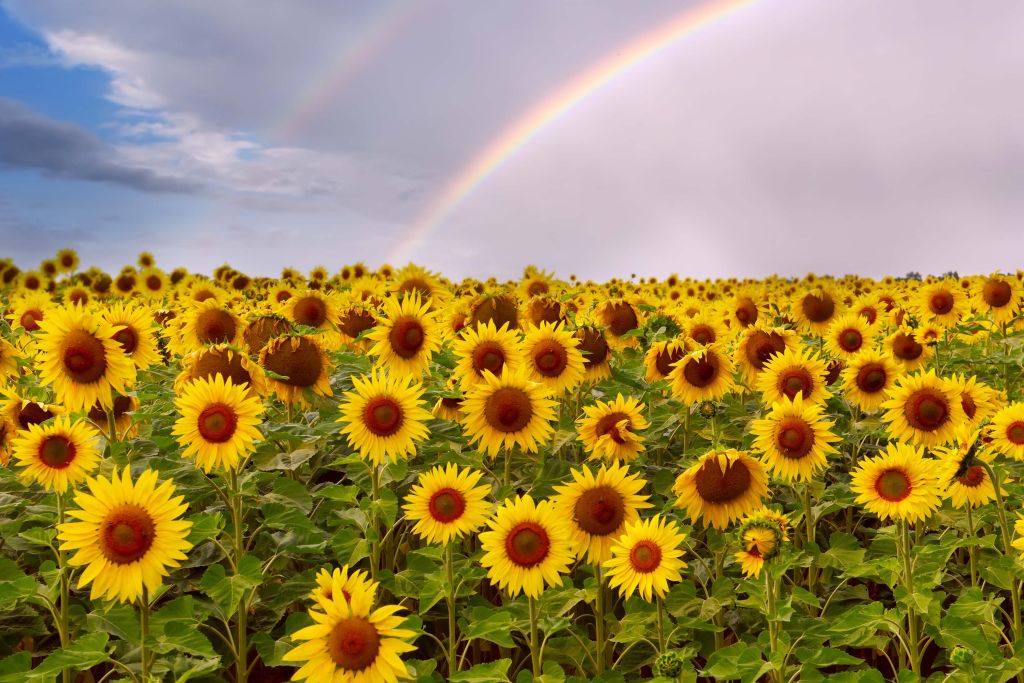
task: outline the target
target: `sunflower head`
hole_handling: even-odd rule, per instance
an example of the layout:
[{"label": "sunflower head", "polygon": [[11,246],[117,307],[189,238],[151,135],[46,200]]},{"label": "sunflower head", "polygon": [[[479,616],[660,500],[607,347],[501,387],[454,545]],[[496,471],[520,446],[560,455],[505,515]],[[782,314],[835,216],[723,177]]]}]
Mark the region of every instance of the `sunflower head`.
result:
[{"label": "sunflower head", "polygon": [[195,457],[198,466],[206,473],[214,469],[232,470],[238,467],[240,461],[254,451],[256,441],[263,438],[257,427],[261,421],[264,406],[257,396],[247,393],[244,386],[234,385],[231,379],[218,374],[212,379],[197,379],[185,385],[175,401],[180,417],[175,424],[173,432],[183,448],[182,457]]},{"label": "sunflower head", "polygon": [[622,534],[613,542],[610,552],[611,557],[603,563],[611,587],[616,588],[623,598],[627,598],[635,592],[644,600],[650,602],[654,597],[663,598],[668,590],[669,583],[683,580],[679,571],[687,566],[681,559],[683,552],[680,548],[686,537],[674,522],[661,515],[656,515],[648,519],[627,524]]},{"label": "sunflower head", "polygon": [[497,455],[502,447],[507,448],[517,445],[526,452],[536,452],[541,444],[548,439],[553,431],[551,421],[555,418],[554,401],[550,400],[548,390],[542,385],[529,379],[524,370],[513,374],[506,367],[499,378],[487,372],[484,377],[485,381],[472,387],[467,393],[463,405],[465,416],[463,428],[470,441],[476,443],[491,456]]},{"label": "sunflower head", "polygon": [[346,437],[350,445],[364,458],[379,466],[387,459],[393,460],[409,457],[415,453],[416,445],[429,435],[425,422],[431,417],[422,400],[423,386],[411,376],[395,376],[373,370],[369,376],[353,377],[353,390],[345,394],[341,407],[341,415],[338,421],[347,424],[341,431]]},{"label": "sunflower head", "polygon": [[13,439],[11,446],[16,466],[21,468],[20,476],[25,481],[34,481],[46,489],[63,493],[73,486],[85,480],[100,464],[99,433],[84,420],[73,421],[66,416],[61,416],[45,424],[31,424]]},{"label": "sunflower head", "polygon": [[736,553],[735,557],[745,575],[749,577],[757,577],[766,562],[774,558],[780,553],[789,537],[790,524],[787,517],[763,507],[744,516],[737,530],[737,535],[741,549]]},{"label": "sunflower head", "polygon": [[889,430],[893,438],[930,447],[946,443],[952,439],[958,426],[966,421],[960,395],[956,388],[947,380],[936,376],[933,369],[927,372],[901,377],[890,392],[890,398],[880,406],[886,411],[882,417],[889,425]]},{"label": "sunflower head", "polygon": [[722,529],[759,505],[768,492],[767,473],[761,464],[745,452],[729,449],[720,451],[712,450],[705,454],[693,465],[678,477],[672,491],[677,494],[676,507],[685,508],[693,522],[701,521],[704,525]]},{"label": "sunflower head", "polygon": [[404,509],[409,519],[416,521],[412,531],[429,543],[446,544],[473,532],[485,523],[490,504],[487,500],[490,490],[490,485],[478,485],[482,476],[481,472],[469,469],[461,469],[452,463],[445,466],[438,466],[420,475],[405,500]]},{"label": "sunflower head", "polygon": [[941,504],[941,489],[935,477],[935,461],[925,459],[922,449],[903,443],[890,442],[881,454],[862,460],[851,473],[851,489],[857,496],[857,501],[883,520],[891,518],[904,520],[913,523],[929,516]]},{"label": "sunflower head", "polygon": [[333,392],[330,385],[328,372],[330,365],[326,352],[317,339],[310,335],[284,335],[269,341],[260,354],[260,364],[268,374],[268,382],[282,402],[309,406],[308,392],[321,396],[331,396]]}]

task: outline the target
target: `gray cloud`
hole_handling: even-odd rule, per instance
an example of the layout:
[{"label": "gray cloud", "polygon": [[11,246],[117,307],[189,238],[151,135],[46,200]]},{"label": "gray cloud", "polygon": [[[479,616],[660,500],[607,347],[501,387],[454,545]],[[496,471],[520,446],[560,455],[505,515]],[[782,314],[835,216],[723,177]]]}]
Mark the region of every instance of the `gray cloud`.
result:
[{"label": "gray cloud", "polygon": [[0,97],[0,165],[12,168],[36,169],[58,177],[119,184],[146,192],[163,192],[184,193],[196,191],[199,187],[191,181],[162,176],[149,169],[135,167],[119,162],[115,149],[81,128],[45,117],[10,99]]}]

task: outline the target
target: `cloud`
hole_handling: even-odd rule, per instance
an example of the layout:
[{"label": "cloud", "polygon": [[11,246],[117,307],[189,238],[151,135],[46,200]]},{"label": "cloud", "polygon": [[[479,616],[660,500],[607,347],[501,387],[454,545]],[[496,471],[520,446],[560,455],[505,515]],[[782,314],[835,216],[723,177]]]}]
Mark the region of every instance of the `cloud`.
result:
[{"label": "cloud", "polygon": [[9,168],[34,169],[58,177],[119,184],[146,192],[161,192],[184,193],[197,191],[198,187],[196,183],[183,179],[162,176],[149,169],[137,167],[119,160],[115,149],[81,128],[45,117],[10,99],[0,97],[0,164]]}]

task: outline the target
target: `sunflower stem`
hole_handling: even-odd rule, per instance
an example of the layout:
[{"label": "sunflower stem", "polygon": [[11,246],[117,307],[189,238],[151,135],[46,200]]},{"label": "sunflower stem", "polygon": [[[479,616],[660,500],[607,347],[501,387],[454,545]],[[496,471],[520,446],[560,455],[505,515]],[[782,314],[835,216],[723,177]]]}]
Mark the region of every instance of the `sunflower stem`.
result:
[{"label": "sunflower stem", "polygon": [[116,418],[112,407],[106,410],[108,433],[108,441],[111,445],[111,450],[113,450],[113,444],[118,443],[118,435],[116,425]]},{"label": "sunflower stem", "polygon": [[372,490],[371,511],[370,522],[374,537],[371,546],[371,575],[374,581],[376,581],[379,569],[381,551],[380,532],[379,527],[378,512],[380,497],[380,466],[372,464],[371,469]]},{"label": "sunflower stem", "polygon": [[655,598],[657,618],[657,629],[659,645],[659,650],[662,654],[666,652],[666,641],[664,629],[663,601],[660,596]]},{"label": "sunflower stem", "polygon": [[[723,610],[719,609],[715,614],[713,618],[714,624],[720,628],[714,633],[716,650],[724,648],[724,627],[725,623]],[[714,550],[715,562],[715,573],[713,585],[722,578],[724,570],[724,565],[725,553],[724,549]]]},{"label": "sunflower stem", "polygon": [[139,606],[140,632],[140,645],[141,675],[140,680],[144,683],[148,683],[151,673],[151,665],[150,656],[151,654],[147,648],[147,641],[149,629],[149,613],[150,609],[148,589],[144,585]]},{"label": "sunflower stem", "polygon": [[595,661],[598,675],[605,671],[605,652],[606,648],[605,635],[605,611],[604,578],[602,568],[600,564],[596,565],[597,591],[595,609],[596,656]]},{"label": "sunflower stem", "polygon": [[[66,561],[66,553],[59,549],[57,553],[60,589],[59,617],[57,627],[59,637],[62,647],[66,647],[70,643],[69,624],[70,576]],[[65,521],[66,517],[66,504],[63,493],[57,493],[58,530]],[[62,671],[62,683],[71,683],[72,677],[72,671],[68,667]]]},{"label": "sunflower stem", "polygon": [[[1001,489],[1001,475],[991,465],[983,460],[978,460],[978,464],[984,468],[993,484],[997,513],[1002,539],[1003,551],[1005,555],[1010,556],[1012,549],[1012,538],[1006,516]],[[1020,593],[1020,581],[1014,580],[1011,588],[1013,641],[1020,640],[1022,632]]]},{"label": "sunflower stem", "polygon": [[504,484],[507,488],[511,486],[511,475],[512,453],[511,449],[507,449],[505,453],[504,472]]},{"label": "sunflower stem", "polygon": [[[977,573],[975,547],[971,543],[967,548],[969,560],[971,583],[971,587],[977,587]],[[967,539],[969,542],[974,540],[975,534],[975,530],[973,518],[972,505],[970,501],[967,501],[966,511],[967,515],[967,520],[968,534]]]},{"label": "sunflower stem", "polygon": [[[776,605],[776,597],[777,585],[770,569],[765,567],[765,604],[766,618],[768,625],[770,644],[770,661],[774,660],[777,652],[779,652],[779,624],[777,620]],[[785,681],[785,676],[784,671],[781,667],[779,671],[774,672],[774,679],[778,681]]]},{"label": "sunflower stem", "polygon": [[[233,550],[235,557],[235,573],[240,572],[242,557],[245,551],[244,532],[244,515],[243,500],[236,470],[232,469],[228,471],[229,495],[232,504],[231,509],[232,521],[234,528],[234,543]],[[245,683],[248,676],[247,655],[248,651],[247,638],[247,619],[248,615],[247,596],[247,591],[243,591],[238,604],[236,629],[235,650],[235,683]]]},{"label": "sunflower stem", "polygon": [[457,650],[458,638],[456,616],[456,587],[454,581],[454,567],[453,542],[449,541],[445,547],[445,565],[448,588],[447,604],[448,608],[448,624],[449,636],[448,649],[449,677],[458,672]]},{"label": "sunflower stem", "polygon": [[898,520],[898,532],[900,536],[898,547],[901,556],[903,568],[903,583],[908,595],[907,613],[908,631],[907,637],[911,670],[916,674],[920,674],[920,662],[918,624],[916,612],[912,604],[914,591],[913,570],[911,555],[911,543],[908,523],[904,520]]},{"label": "sunflower stem", "polygon": [[[816,526],[814,518],[811,497],[811,486],[809,481],[803,487],[801,493],[805,521],[806,537],[806,544],[811,545],[816,543]],[[810,593],[814,594],[817,577],[817,566],[812,562],[807,568],[807,588]]]},{"label": "sunflower stem", "polygon": [[535,678],[540,677],[542,671],[541,652],[539,638],[539,610],[535,598],[529,596],[528,600],[530,625],[530,651],[531,655],[532,671]]}]

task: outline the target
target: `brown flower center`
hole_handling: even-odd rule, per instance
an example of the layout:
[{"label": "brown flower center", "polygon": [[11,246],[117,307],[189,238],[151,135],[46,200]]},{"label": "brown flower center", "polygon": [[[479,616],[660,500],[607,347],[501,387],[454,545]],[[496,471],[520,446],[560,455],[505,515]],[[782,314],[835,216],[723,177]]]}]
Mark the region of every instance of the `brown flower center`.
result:
[{"label": "brown flower center", "polygon": [[368,401],[364,409],[363,420],[367,429],[377,436],[384,437],[392,435],[399,431],[403,422],[403,412],[401,407],[393,398],[386,396],[379,396]]},{"label": "brown flower center", "polygon": [[43,313],[37,309],[30,309],[22,314],[19,322],[26,331],[37,331],[39,329],[38,321],[43,320]]},{"label": "brown flower center", "polygon": [[[319,351],[313,342],[303,337],[291,338],[282,338],[277,342],[265,349],[264,366],[271,371],[288,379],[279,381],[290,386],[303,387],[310,387],[315,385],[320,377],[323,367]],[[293,341],[298,340],[293,349]]]},{"label": "brown flower center", "polygon": [[229,342],[234,339],[236,332],[236,324],[232,315],[223,309],[210,309],[199,314],[196,323],[196,333],[200,342],[206,344],[213,344]]},{"label": "brown flower center", "polygon": [[126,354],[130,355],[138,348],[139,337],[135,330],[129,326],[124,326],[114,334],[113,339],[119,343],[122,349]]},{"label": "brown flower center", "polygon": [[317,297],[311,296],[307,296],[302,298],[295,302],[293,310],[293,315],[296,322],[300,324],[316,328],[320,327],[327,319],[328,310],[327,306],[323,300]]},{"label": "brown flower center", "polygon": [[922,431],[931,432],[943,426],[949,420],[949,405],[945,396],[937,391],[928,388],[924,388],[913,393],[906,401],[904,407],[904,412],[907,422],[915,429]]},{"label": "brown flower center", "polygon": [[798,394],[802,395],[804,399],[808,399],[812,394],[814,386],[814,380],[810,373],[806,368],[800,367],[792,367],[782,371],[779,375],[777,384],[779,392],[792,400]]},{"label": "brown flower center", "polygon": [[688,384],[697,388],[704,388],[712,384],[718,378],[720,365],[717,357],[713,354],[709,353],[697,358],[692,358],[687,361],[683,369],[683,375]]},{"label": "brown flower center", "polygon": [[198,431],[205,441],[212,443],[224,443],[231,439],[237,428],[237,416],[233,409],[222,403],[215,403],[205,408],[198,417],[197,422]]},{"label": "brown flower center", "polygon": [[599,420],[595,427],[595,435],[599,438],[607,434],[616,444],[622,444],[626,443],[626,439],[621,435],[617,426],[620,422],[627,421],[627,431],[631,423],[629,416],[624,413],[619,411],[615,411],[604,416]]},{"label": "brown flower center", "polygon": [[912,483],[906,472],[900,469],[890,469],[884,471],[878,475],[875,484],[876,492],[880,497],[889,502],[898,502],[907,498],[910,494],[912,490]]},{"label": "brown flower center", "polygon": [[485,401],[484,414],[489,426],[495,430],[507,433],[512,433],[520,431],[528,425],[533,415],[533,407],[529,396],[523,390],[512,387],[500,387]]},{"label": "brown flower center", "polygon": [[[132,401],[130,397],[122,395],[115,395],[113,402],[113,412],[116,419],[129,412],[132,408]],[[88,417],[94,422],[101,424],[105,424],[106,418],[106,409],[98,402],[88,411]]]},{"label": "brown flower center", "polygon": [[1002,280],[996,279],[988,279],[983,287],[982,295],[985,302],[992,308],[1000,308],[1007,305],[1010,301],[1012,297],[1012,289],[1008,283]]},{"label": "brown flower center", "polygon": [[204,352],[197,360],[193,368],[192,379],[213,379],[218,373],[226,379],[230,379],[234,385],[250,384],[252,380],[251,374],[243,366],[241,353],[232,353],[223,349],[211,349]]},{"label": "brown flower center", "polygon": [[735,315],[736,319],[744,326],[749,326],[755,323],[758,318],[758,312],[756,304],[750,298],[743,298],[736,302]]},{"label": "brown flower center", "polygon": [[965,414],[969,420],[973,420],[977,412],[977,405],[972,396],[968,393],[962,393],[961,398],[961,405]]},{"label": "brown flower center", "polygon": [[929,307],[932,313],[938,315],[943,315],[948,313],[952,310],[954,303],[953,295],[946,291],[937,291],[929,298]]},{"label": "brown flower center", "polygon": [[93,383],[103,377],[107,366],[105,355],[105,350],[101,341],[91,334],[81,329],[75,329],[68,333],[65,339],[62,359],[65,371],[76,383],[85,384]]},{"label": "brown flower center", "polygon": [[801,300],[801,306],[803,313],[807,319],[813,323],[821,323],[830,319],[833,315],[835,311],[835,304],[832,298],[829,294],[823,292],[819,295],[813,294],[808,294]]},{"label": "brown flower center", "polygon": [[331,659],[337,667],[344,671],[358,672],[368,668],[376,661],[380,650],[380,636],[375,626],[367,618],[354,616],[339,621],[332,629],[327,638],[327,649]]},{"label": "brown flower center", "polygon": [[777,429],[777,446],[780,453],[788,459],[798,460],[804,458],[812,449],[814,445],[814,433],[810,426],[802,419],[797,417],[789,417],[781,421]]},{"label": "brown flower center", "polygon": [[686,355],[684,349],[680,348],[669,349],[667,346],[659,352],[655,359],[655,365],[659,374],[663,377],[667,376],[672,372],[674,364],[681,360]]},{"label": "brown flower center", "polygon": [[727,503],[744,495],[750,488],[752,479],[750,471],[742,461],[735,461],[727,465],[725,472],[721,470],[717,458],[712,457],[707,459],[697,472],[695,479],[695,485],[698,493],[702,499],[710,503],[721,504]]},{"label": "brown flower center", "polygon": [[893,353],[896,357],[906,361],[910,361],[915,360],[920,357],[925,348],[909,335],[903,332],[899,332],[893,337],[892,347]]},{"label": "brown flower center", "polygon": [[846,329],[839,334],[838,341],[839,345],[845,352],[852,353],[860,349],[863,344],[863,338],[859,330],[853,329]]},{"label": "brown flower center", "polygon": [[549,339],[538,341],[532,352],[536,372],[545,377],[559,377],[567,368],[568,356],[564,347],[556,341]]},{"label": "brown flower center", "polygon": [[389,333],[389,340],[393,353],[403,359],[412,358],[419,352],[425,341],[425,331],[419,320],[410,316],[403,316],[396,319]]},{"label": "brown flower center", "polygon": [[471,324],[484,324],[492,321],[497,329],[507,324],[509,330],[515,329],[519,327],[518,317],[519,313],[517,304],[514,298],[504,295],[500,295],[482,299],[476,306],[472,313]]},{"label": "brown flower center", "polygon": [[290,331],[292,326],[287,320],[274,316],[262,316],[252,321],[247,325],[243,334],[244,341],[250,352],[258,354],[270,340],[278,337]]},{"label": "brown flower center", "polygon": [[472,360],[473,368],[478,374],[482,375],[484,371],[489,371],[497,376],[500,375],[501,370],[504,366],[506,360],[504,351],[502,347],[499,343],[492,341],[484,341],[479,344],[473,349],[472,356]]},{"label": "brown flower center", "polygon": [[145,285],[150,291],[155,292],[159,292],[162,287],[162,281],[160,277],[156,275],[149,275],[145,280]]},{"label": "brown flower center", "polygon": [[700,345],[707,345],[715,342],[717,338],[715,332],[709,325],[699,324],[692,328],[689,336]]},{"label": "brown flower center", "polygon": [[353,339],[357,338],[360,334],[376,325],[376,320],[373,315],[369,311],[357,308],[348,310],[341,315],[339,325],[343,333]]},{"label": "brown flower center", "polygon": [[631,566],[636,572],[643,573],[649,573],[657,569],[660,564],[662,555],[660,547],[652,541],[648,540],[637,541],[630,550],[629,558]]},{"label": "brown flower center", "polygon": [[761,371],[774,355],[785,351],[785,342],[783,337],[775,332],[765,332],[760,330],[753,333],[748,339],[744,349],[745,355],[751,366]]},{"label": "brown flower center", "polygon": [[966,471],[962,476],[958,477],[958,482],[962,485],[969,488],[974,488],[982,484],[985,479],[985,470],[980,466],[969,466]]},{"label": "brown flower center", "polygon": [[586,533],[597,536],[607,536],[620,528],[625,516],[625,510],[623,498],[617,490],[610,486],[599,486],[583,492],[577,500],[574,509],[574,519],[577,525]]},{"label": "brown flower center", "polygon": [[54,416],[54,413],[35,402],[24,402],[18,415],[18,422],[21,429],[27,429],[30,425],[37,424],[41,424]]},{"label": "brown flower center", "polygon": [[627,332],[638,327],[638,319],[636,314],[632,307],[627,302],[616,302],[608,306],[605,310],[603,317],[605,323],[611,333],[617,337],[621,336]]},{"label": "brown flower center", "polygon": [[883,364],[873,362],[869,362],[862,366],[856,377],[856,385],[863,392],[871,394],[876,393],[884,389],[887,383],[887,374]]},{"label": "brown flower center", "polygon": [[541,563],[548,555],[550,548],[550,540],[546,531],[541,525],[531,522],[521,522],[512,529],[506,537],[505,544],[506,553],[510,561],[519,566],[528,569]]},{"label": "brown flower center", "polygon": [[153,543],[155,535],[155,524],[150,514],[141,506],[134,504],[125,504],[108,512],[100,527],[99,540],[100,551],[109,562],[119,565],[125,565],[136,561],[146,555]]},{"label": "brown flower center", "polygon": [[575,331],[574,336],[580,340],[579,347],[584,356],[584,367],[588,368],[602,364],[607,359],[609,348],[603,334],[600,330],[593,328],[583,328]]},{"label": "brown flower center", "polygon": [[1016,421],[1009,425],[1006,430],[1006,438],[1012,443],[1016,445],[1024,445],[1024,422],[1020,421]]},{"label": "brown flower center", "polygon": [[443,523],[450,523],[460,518],[464,513],[466,506],[466,501],[461,492],[452,488],[444,488],[435,492],[431,497],[428,503],[428,509],[431,516],[436,520]]},{"label": "brown flower center", "polygon": [[65,469],[72,463],[76,455],[76,446],[68,439],[62,435],[50,435],[43,440],[39,447],[39,459],[48,467],[55,469]]}]

